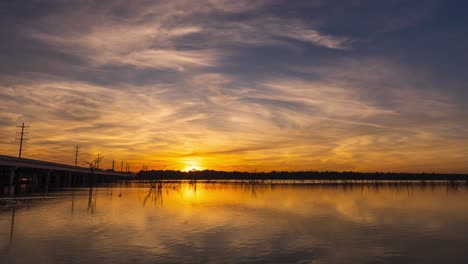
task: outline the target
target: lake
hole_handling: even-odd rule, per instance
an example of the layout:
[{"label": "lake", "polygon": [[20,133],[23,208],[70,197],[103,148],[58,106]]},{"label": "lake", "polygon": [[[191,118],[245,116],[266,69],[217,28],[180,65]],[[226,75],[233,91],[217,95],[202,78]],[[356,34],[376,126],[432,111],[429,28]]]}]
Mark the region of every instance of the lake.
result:
[{"label": "lake", "polygon": [[115,184],[90,190],[86,188],[64,189],[44,194],[25,194],[14,199],[7,197],[0,198],[0,263],[468,263],[468,190],[466,185],[453,186],[439,183],[413,184],[404,183],[368,184],[326,184],[295,182],[249,183],[223,182],[166,182],[160,186],[132,182]]}]

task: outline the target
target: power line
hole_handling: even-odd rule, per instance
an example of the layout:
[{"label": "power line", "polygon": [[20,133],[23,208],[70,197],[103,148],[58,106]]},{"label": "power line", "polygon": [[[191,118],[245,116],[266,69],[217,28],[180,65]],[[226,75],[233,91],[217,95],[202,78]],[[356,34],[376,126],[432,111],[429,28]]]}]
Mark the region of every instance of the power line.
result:
[{"label": "power line", "polygon": [[24,121],[21,126],[16,126],[19,128],[21,128],[21,132],[17,132],[17,134],[20,134],[20,138],[16,138],[16,140],[20,140],[19,153],[18,158],[21,158],[22,154],[23,142],[24,141],[29,139],[24,138],[24,135],[27,134],[29,134],[23,130],[25,130],[25,128],[29,128],[29,126],[25,126]]}]

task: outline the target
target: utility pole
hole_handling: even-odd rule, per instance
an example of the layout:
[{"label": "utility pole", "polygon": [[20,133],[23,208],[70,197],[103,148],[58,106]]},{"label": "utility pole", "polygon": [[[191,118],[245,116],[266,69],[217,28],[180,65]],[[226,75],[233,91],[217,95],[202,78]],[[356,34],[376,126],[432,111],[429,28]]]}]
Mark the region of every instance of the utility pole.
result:
[{"label": "utility pole", "polygon": [[21,140],[20,141],[19,153],[18,158],[21,158],[22,154],[23,142],[28,139],[24,138],[24,135],[28,133],[24,131],[26,127],[27,128],[30,126],[25,126],[24,121],[21,126],[16,126],[19,128],[21,128],[21,132],[17,132],[17,134],[20,134],[20,138],[16,138],[17,140]]},{"label": "utility pole", "polygon": [[124,162],[125,161],[121,160],[121,170],[119,171],[123,172],[123,168]]},{"label": "utility pole", "polygon": [[79,149],[79,145],[76,145],[75,150],[75,163],[74,164],[76,168],[77,165],[78,157]]},{"label": "utility pole", "polygon": [[114,171],[115,161],[116,160],[112,160],[112,171]]}]

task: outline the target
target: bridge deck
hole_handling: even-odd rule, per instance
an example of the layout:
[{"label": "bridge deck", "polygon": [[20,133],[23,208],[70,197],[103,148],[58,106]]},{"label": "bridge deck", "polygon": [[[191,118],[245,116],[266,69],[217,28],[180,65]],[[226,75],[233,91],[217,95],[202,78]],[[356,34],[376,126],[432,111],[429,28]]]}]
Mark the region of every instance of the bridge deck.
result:
[{"label": "bridge deck", "polygon": [[[0,155],[0,167],[26,168],[35,169],[49,170],[54,171],[73,172],[78,173],[90,173],[90,169],[85,167],[80,167],[63,164],[44,161],[31,159],[13,157],[11,156]],[[128,176],[132,178],[133,174],[128,174],[119,172],[103,170],[95,170],[94,173],[96,174],[105,175]]]}]

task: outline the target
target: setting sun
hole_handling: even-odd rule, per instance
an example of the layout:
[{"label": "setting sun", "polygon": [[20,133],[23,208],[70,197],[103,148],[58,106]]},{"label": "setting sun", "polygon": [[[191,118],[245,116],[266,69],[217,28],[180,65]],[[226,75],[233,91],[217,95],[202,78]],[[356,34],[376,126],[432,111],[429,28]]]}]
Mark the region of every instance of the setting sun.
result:
[{"label": "setting sun", "polygon": [[184,171],[188,172],[189,171],[198,171],[203,170],[203,168],[200,164],[198,160],[187,160],[189,161],[184,161],[185,166],[186,165],[183,170]]},{"label": "setting sun", "polygon": [[202,167],[198,166],[189,166],[185,168],[184,171],[198,171],[202,170]]}]

